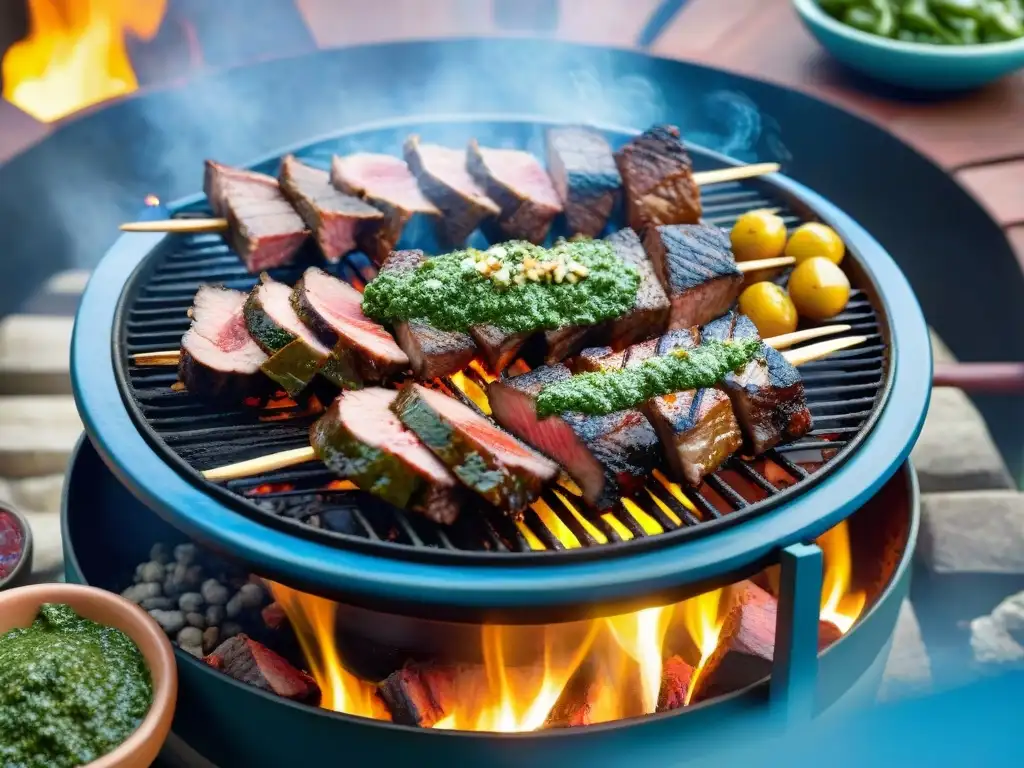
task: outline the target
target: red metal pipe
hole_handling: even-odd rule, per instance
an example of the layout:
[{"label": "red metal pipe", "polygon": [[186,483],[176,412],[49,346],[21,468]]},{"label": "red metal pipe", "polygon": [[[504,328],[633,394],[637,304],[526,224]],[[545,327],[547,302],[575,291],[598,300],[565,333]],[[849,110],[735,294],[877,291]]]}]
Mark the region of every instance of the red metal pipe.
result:
[{"label": "red metal pipe", "polygon": [[933,386],[947,386],[956,387],[975,394],[1013,394],[1024,395],[1024,363],[942,363],[934,365]]}]

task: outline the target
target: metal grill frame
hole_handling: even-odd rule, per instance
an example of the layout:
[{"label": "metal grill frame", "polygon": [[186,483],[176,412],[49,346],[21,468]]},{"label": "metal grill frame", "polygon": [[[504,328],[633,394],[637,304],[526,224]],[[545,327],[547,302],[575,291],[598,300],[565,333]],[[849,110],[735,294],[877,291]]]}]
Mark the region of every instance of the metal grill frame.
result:
[{"label": "metal grill frame", "polygon": [[[526,525],[548,548],[534,551],[513,523],[500,530],[503,521],[487,514],[479,526],[490,537],[495,549],[459,549],[452,544],[444,527],[431,524],[414,513],[394,512],[391,517],[409,543],[391,541],[380,536],[354,501],[351,512],[367,533],[362,536],[316,528],[295,519],[266,511],[265,504],[285,495],[309,497],[326,494],[313,488],[251,498],[235,492],[232,488],[290,481],[303,470],[291,470],[223,486],[206,481],[192,465],[171,449],[150,425],[136,398],[127,356],[144,349],[127,347],[127,321],[130,303],[136,300],[176,239],[170,237],[139,263],[122,290],[115,313],[113,360],[124,404],[144,438],[165,460],[192,483],[231,508],[269,526],[297,536],[335,546],[406,559],[455,563],[529,562],[572,559],[587,560],[673,544],[683,540],[705,536],[757,516],[809,491],[842,465],[869,434],[884,407],[892,385],[893,369],[887,354],[890,342],[888,308],[875,280],[852,247],[844,265],[874,311],[882,347],[858,348],[833,358],[854,357],[867,351],[877,352],[881,376],[868,410],[852,438],[839,448],[837,455],[811,474],[785,457],[786,447],[771,458],[799,481],[780,491],[746,462],[731,459],[724,469],[738,469],[747,480],[770,494],[765,500],[749,503],[717,474],[708,479],[708,485],[736,509],[724,514],[692,489],[684,489],[707,519],[699,520],[666,490],[657,495],[683,523],[678,526],[654,502],[640,506],[666,529],[662,533],[647,535],[619,503],[614,517],[634,535],[625,541],[605,521],[587,516],[609,540],[605,545],[594,539],[549,489],[542,498],[581,543],[579,548],[566,549],[533,510],[527,512]],[[781,204],[792,212],[787,223],[824,218],[797,195],[769,179],[713,188],[704,199],[712,201],[753,188],[770,194],[772,204]],[[256,170],[274,173],[280,157],[292,151],[303,160],[327,146],[375,131],[410,132],[420,127],[405,120],[378,126],[364,127],[308,142],[251,164]],[[697,169],[734,164],[718,154],[690,146]],[[550,122],[539,120],[512,120],[501,117],[502,130],[540,132]],[[173,212],[187,215],[201,212],[204,198],[198,196],[167,206]],[[797,442],[796,447],[807,450],[836,447],[837,442]],[[431,528],[438,544],[426,544],[416,529]],[[617,142],[637,132],[605,127]],[[758,201],[718,220],[724,223],[747,208],[760,207],[769,200]],[[814,428],[818,432],[834,433],[843,430]],[[467,509],[461,517],[475,516],[477,511]],[[472,122],[491,123],[495,120],[479,119]],[[347,273],[360,270],[350,264]],[[650,483],[661,492],[660,483]],[[330,146],[326,154],[339,148]]]}]

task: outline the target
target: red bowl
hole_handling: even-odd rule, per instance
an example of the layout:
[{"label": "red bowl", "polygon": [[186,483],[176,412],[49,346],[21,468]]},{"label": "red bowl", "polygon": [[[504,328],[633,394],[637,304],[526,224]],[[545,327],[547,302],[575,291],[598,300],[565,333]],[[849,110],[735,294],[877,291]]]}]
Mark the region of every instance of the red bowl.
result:
[{"label": "red bowl", "polygon": [[27,582],[31,574],[32,548],[32,538],[31,529],[26,519],[12,506],[0,500],[0,591],[22,585]]}]

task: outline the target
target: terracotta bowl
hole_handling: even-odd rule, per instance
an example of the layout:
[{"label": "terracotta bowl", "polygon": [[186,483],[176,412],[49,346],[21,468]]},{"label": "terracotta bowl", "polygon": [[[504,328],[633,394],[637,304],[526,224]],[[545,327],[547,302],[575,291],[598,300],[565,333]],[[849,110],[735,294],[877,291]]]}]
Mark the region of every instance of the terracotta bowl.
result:
[{"label": "terracotta bowl", "polygon": [[72,607],[79,615],[101,624],[119,629],[135,642],[146,661],[153,681],[153,701],[147,715],[136,731],[115,750],[89,764],[86,768],[148,768],[155,760],[169,732],[177,698],[177,673],[172,646],[160,627],[141,609],[113,593],[91,587],[66,584],[42,584],[19,588],[0,593],[0,634],[14,628],[31,625],[42,603],[63,603]]}]

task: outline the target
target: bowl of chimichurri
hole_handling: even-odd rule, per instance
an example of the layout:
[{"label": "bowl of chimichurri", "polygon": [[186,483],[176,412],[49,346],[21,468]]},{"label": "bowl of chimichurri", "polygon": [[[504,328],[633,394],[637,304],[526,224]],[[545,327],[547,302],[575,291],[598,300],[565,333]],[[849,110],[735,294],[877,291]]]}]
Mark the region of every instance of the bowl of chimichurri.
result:
[{"label": "bowl of chimichurri", "polygon": [[115,594],[91,587],[63,584],[44,584],[13,589],[0,594],[0,766],[14,765],[25,768],[132,768],[152,765],[170,730],[177,694],[177,677],[173,650],[162,629],[141,609]]},{"label": "bowl of chimichurri", "polygon": [[0,502],[0,591],[20,586],[27,579],[31,572],[32,546],[31,530],[26,520],[15,509]]}]

